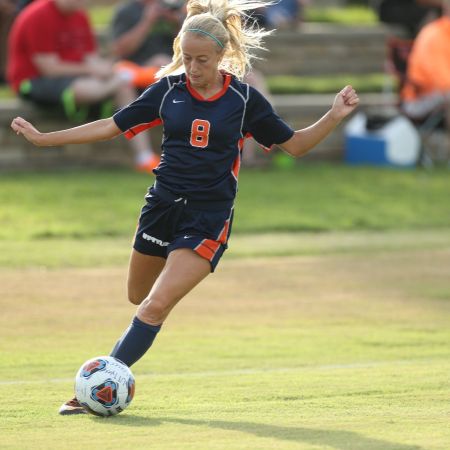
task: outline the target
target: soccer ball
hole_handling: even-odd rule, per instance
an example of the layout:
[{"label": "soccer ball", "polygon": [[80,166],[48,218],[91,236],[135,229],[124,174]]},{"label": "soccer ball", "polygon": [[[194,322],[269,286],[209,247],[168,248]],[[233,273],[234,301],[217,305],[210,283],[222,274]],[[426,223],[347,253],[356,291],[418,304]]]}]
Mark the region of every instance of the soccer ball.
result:
[{"label": "soccer ball", "polygon": [[83,407],[90,413],[99,416],[110,416],[115,415],[123,411],[131,402],[133,398],[135,390],[135,381],[132,372],[126,365],[116,358],[109,356],[101,356],[89,360],[84,363],[79,370],[76,376],[75,383],[75,393],[78,400]]}]

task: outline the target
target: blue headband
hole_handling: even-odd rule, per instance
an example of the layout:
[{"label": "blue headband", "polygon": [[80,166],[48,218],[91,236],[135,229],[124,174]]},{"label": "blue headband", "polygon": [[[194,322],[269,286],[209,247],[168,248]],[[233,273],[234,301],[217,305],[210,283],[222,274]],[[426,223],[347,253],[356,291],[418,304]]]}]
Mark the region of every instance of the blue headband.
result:
[{"label": "blue headband", "polygon": [[186,31],[201,33],[205,35],[206,35],[212,39],[222,48],[224,48],[224,46],[217,37],[216,37],[212,34],[206,31],[196,28],[190,28],[185,30]]}]

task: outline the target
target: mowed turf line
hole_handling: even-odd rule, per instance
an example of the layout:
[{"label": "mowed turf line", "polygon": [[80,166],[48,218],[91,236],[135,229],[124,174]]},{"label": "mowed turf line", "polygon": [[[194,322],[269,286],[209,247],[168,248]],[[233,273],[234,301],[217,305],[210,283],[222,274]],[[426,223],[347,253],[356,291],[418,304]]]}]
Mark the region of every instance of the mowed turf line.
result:
[{"label": "mowed turf line", "polygon": [[[396,170],[381,168],[302,164],[300,160],[298,166],[290,170],[243,170],[240,175],[233,234],[271,232],[381,230],[448,228],[450,224],[450,178],[447,170]],[[147,187],[153,183],[152,177],[125,170],[75,170],[38,173],[20,173],[2,174],[0,178],[0,241],[76,238],[75,239],[122,237],[130,239],[135,230],[139,212],[143,204]]]},{"label": "mowed turf line", "polygon": [[[0,449],[76,449],[87,448],[124,449],[238,449],[447,450],[450,439],[449,418],[450,320],[449,245],[446,235],[437,246],[440,235],[426,238],[423,232],[423,245],[403,245],[400,234],[386,235],[382,246],[373,246],[374,236],[355,250],[338,234],[328,236],[328,245],[334,248],[332,253],[314,252],[286,257],[224,258],[217,272],[196,289],[175,309],[150,353],[133,368],[137,381],[136,397],[129,409],[115,418],[61,417],[55,413],[61,402],[72,395],[72,379],[81,362],[95,355],[107,353],[135,310],[125,302],[125,263],[116,267],[46,268],[0,269],[0,294],[2,310],[0,317]],[[91,252],[89,242],[80,241],[78,252]]]}]

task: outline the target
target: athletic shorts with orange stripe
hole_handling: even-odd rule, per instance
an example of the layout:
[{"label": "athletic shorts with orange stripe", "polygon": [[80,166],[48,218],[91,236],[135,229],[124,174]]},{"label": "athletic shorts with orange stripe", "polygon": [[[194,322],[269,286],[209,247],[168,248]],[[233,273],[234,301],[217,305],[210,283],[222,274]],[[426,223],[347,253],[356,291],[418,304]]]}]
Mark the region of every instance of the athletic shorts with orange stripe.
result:
[{"label": "athletic shorts with orange stripe", "polygon": [[153,186],[146,197],[146,203],[141,211],[133,248],[142,254],[166,258],[171,251],[180,248],[190,248],[198,254],[209,261],[213,272],[224,252],[227,248],[227,243],[230,235],[233,217],[233,205],[220,203],[206,202],[191,202],[186,198],[177,196],[161,189],[157,189]]}]

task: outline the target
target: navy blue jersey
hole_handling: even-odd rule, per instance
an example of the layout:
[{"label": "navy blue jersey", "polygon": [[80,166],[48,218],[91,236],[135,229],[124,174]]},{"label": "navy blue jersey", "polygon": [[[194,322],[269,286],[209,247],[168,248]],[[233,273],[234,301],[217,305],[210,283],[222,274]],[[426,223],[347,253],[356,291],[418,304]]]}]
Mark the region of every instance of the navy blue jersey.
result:
[{"label": "navy blue jersey", "polygon": [[155,169],[157,183],[164,188],[189,199],[201,201],[233,200],[237,191],[237,181],[244,138],[250,134],[262,147],[269,148],[274,144],[282,143],[291,138],[294,132],[275,112],[267,100],[257,91],[228,74],[224,74],[224,85],[222,90],[211,98],[205,99],[191,86],[187,77],[183,74],[163,78],[149,87],[137,100],[118,112],[113,117],[118,127],[130,138],[139,133],[156,125],[163,124],[163,135],[161,164]]}]

